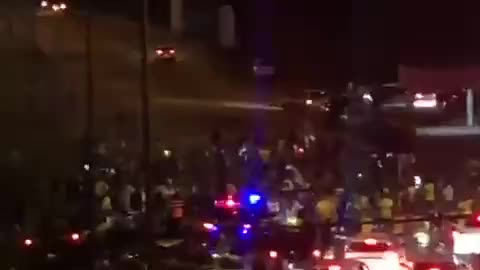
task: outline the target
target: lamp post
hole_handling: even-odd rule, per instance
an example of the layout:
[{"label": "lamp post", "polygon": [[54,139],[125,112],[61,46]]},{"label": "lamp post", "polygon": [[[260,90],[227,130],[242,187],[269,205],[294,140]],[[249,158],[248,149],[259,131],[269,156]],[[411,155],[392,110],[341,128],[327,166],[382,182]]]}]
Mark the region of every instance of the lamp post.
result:
[{"label": "lamp post", "polygon": [[141,118],[141,130],[142,140],[141,149],[142,155],[141,159],[143,172],[143,181],[145,189],[146,201],[146,208],[147,234],[150,230],[150,225],[152,220],[152,216],[150,204],[151,199],[150,198],[151,185],[150,176],[150,140],[151,142],[150,133],[150,114],[148,80],[148,7],[149,3],[148,0],[142,0],[142,4],[140,26],[140,40],[141,62],[140,96]]}]

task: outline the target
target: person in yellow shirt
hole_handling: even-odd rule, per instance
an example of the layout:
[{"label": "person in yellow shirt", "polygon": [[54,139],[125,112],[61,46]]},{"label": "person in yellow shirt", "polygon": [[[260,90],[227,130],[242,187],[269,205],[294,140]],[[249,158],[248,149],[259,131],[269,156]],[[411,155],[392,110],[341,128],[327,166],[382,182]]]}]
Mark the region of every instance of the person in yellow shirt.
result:
[{"label": "person in yellow shirt", "polygon": [[319,201],[316,205],[315,209],[320,222],[324,222],[328,220],[334,224],[337,220],[337,201],[334,196],[329,196]]},{"label": "person in yellow shirt", "polygon": [[393,209],[394,203],[392,199],[387,195],[389,195],[389,191],[388,189],[384,189],[381,197],[378,202],[378,207],[380,211],[380,218],[385,221],[385,228],[388,232],[392,230],[392,226],[391,222],[393,218]]},{"label": "person in yellow shirt", "polygon": [[431,181],[429,181],[429,182],[425,184],[424,189],[425,195],[425,199],[427,210],[433,210],[435,206],[435,184]]}]

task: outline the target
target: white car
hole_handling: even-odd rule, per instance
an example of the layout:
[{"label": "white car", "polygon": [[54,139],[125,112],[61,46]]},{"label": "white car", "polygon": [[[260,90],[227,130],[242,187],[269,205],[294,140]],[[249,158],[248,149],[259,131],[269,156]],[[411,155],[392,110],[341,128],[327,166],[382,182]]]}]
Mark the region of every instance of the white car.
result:
[{"label": "white car", "polygon": [[480,215],[476,215],[470,218],[465,222],[465,227],[461,228],[457,227],[453,233],[452,237],[453,235],[454,254],[462,255],[473,254],[480,254]]},{"label": "white car", "polygon": [[398,270],[402,269],[401,262],[404,257],[404,251],[392,241],[389,238],[387,234],[367,234],[365,235],[359,235],[349,239],[346,247],[346,251],[345,255],[347,259],[351,259],[359,261],[367,265],[370,270],[383,270],[385,269]]}]

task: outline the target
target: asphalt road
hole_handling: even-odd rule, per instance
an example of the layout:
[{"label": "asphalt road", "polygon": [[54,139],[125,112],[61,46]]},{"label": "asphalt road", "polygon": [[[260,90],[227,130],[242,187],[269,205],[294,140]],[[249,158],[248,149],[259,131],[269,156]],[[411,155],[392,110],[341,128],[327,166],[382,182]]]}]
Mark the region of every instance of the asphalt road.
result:
[{"label": "asphalt road", "polygon": [[[201,44],[176,40],[165,31],[152,28],[149,35],[151,52],[149,56],[152,130],[152,135],[155,140],[177,143],[191,141],[193,137],[205,139],[214,128],[220,127],[234,134],[250,133],[261,119],[265,119],[264,128],[268,130],[273,124],[281,127],[280,134],[292,128],[298,128],[303,116],[284,113],[281,108],[269,105],[273,102],[257,102],[256,89],[244,90],[212,67],[214,60],[209,59]],[[138,135],[138,130],[140,59],[138,33],[138,25],[118,18],[110,17],[93,17],[93,65],[95,92],[96,130],[100,137],[122,136],[135,139]],[[41,49],[53,59],[58,71],[57,79],[64,89],[74,96],[79,108],[84,108],[85,74],[85,20],[82,16],[67,14],[36,16],[36,39]],[[178,52],[178,62],[172,63],[155,61],[154,47],[171,44],[176,47]]]}]

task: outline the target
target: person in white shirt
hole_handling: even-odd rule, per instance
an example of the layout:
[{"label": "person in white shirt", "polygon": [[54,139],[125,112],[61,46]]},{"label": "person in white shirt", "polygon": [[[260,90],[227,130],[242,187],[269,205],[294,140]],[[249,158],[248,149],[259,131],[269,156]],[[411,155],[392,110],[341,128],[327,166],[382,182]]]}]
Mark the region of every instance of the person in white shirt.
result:
[{"label": "person in white shirt", "polygon": [[450,210],[453,206],[454,194],[454,189],[452,185],[448,184],[443,188],[442,192],[446,210]]}]

